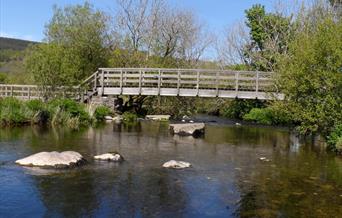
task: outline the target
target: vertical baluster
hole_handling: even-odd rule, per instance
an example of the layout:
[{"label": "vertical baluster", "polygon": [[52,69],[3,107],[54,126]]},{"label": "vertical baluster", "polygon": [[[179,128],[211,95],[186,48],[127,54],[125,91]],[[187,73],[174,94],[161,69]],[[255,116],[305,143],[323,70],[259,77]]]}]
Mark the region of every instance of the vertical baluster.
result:
[{"label": "vertical baluster", "polygon": [[258,96],[259,84],[259,71],[257,71],[256,74],[256,91],[255,89],[256,98]]},{"label": "vertical baluster", "polygon": [[160,95],[161,81],[161,71],[159,68],[158,73],[158,95]]},{"label": "vertical baluster", "polygon": [[219,82],[220,84],[219,76],[219,71],[217,71],[216,74],[216,79],[215,77],[216,83],[216,97],[220,96],[219,95]]},{"label": "vertical baluster", "polygon": [[97,91],[97,83],[98,75],[98,71],[96,71],[94,75],[94,81],[93,92]]},{"label": "vertical baluster", "polygon": [[139,93],[137,94],[141,95],[141,94],[142,86],[141,88],[142,84],[142,71],[140,68],[139,73]]},{"label": "vertical baluster", "polygon": [[177,71],[178,74],[177,79],[178,79],[177,84],[177,95],[178,97],[180,93],[180,89],[181,75],[180,70]]},{"label": "vertical baluster", "polygon": [[235,84],[236,98],[238,96],[239,86],[239,72],[236,71],[235,74]]},{"label": "vertical baluster", "polygon": [[196,88],[196,96],[200,95],[199,94],[199,90],[200,80],[200,73],[201,72],[197,71],[197,75]]},{"label": "vertical baluster", "polygon": [[121,68],[120,73],[120,96],[122,94],[123,90],[123,71]]},{"label": "vertical baluster", "polygon": [[101,70],[101,96],[105,95],[104,94],[104,72],[105,71]]}]

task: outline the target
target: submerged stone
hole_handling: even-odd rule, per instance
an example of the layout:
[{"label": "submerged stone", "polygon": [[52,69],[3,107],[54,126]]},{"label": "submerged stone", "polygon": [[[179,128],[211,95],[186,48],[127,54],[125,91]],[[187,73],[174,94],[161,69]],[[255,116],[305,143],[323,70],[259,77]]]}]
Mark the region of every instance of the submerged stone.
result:
[{"label": "submerged stone", "polygon": [[272,160],[265,158],[267,157],[260,157],[259,160],[262,161],[266,162],[270,162]]},{"label": "submerged stone", "polygon": [[119,124],[120,123],[123,121],[123,117],[120,115],[118,115],[114,117],[113,120],[114,122]]},{"label": "submerged stone", "polygon": [[107,116],[109,115],[105,116],[105,120],[109,121],[113,121],[113,117],[111,116]]},{"label": "submerged stone", "polygon": [[59,152],[54,151],[50,152],[41,152],[34,154],[22,159],[17,160],[15,163],[24,166],[48,167],[57,168],[65,168],[75,166],[77,166],[83,163],[85,163],[85,160],[82,155],[77,152],[73,151],[69,151]]},{"label": "submerged stone", "polygon": [[123,156],[120,154],[116,152],[108,152],[110,153],[106,153],[99,155],[94,156],[94,159],[98,160],[107,161],[120,162],[124,160]]},{"label": "submerged stone", "polygon": [[169,161],[164,163],[162,166],[165,168],[181,169],[190,167],[191,165],[190,163],[182,161],[171,160]]},{"label": "submerged stone", "polygon": [[180,124],[170,124],[170,129],[173,134],[184,135],[190,135],[197,136],[203,134],[204,134],[205,124],[203,123],[182,123]]},{"label": "submerged stone", "polygon": [[171,116],[169,115],[146,115],[146,117],[144,117],[148,120],[159,121],[167,121],[169,120]]}]

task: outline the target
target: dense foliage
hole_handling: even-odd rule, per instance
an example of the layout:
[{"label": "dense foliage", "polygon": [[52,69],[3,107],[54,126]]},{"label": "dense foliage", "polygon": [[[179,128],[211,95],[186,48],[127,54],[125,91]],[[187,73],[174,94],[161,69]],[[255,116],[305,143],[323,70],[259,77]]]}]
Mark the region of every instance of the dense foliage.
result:
[{"label": "dense foliage", "polygon": [[342,37],[342,21],[335,22],[331,19],[327,19],[318,25],[314,32],[301,32],[290,46],[290,55],[284,56],[279,70],[280,76],[279,81],[282,92],[287,96],[283,104],[283,108],[291,117],[294,123],[298,124],[298,130],[304,134],[319,132],[329,132],[336,123],[342,119]]},{"label": "dense foliage", "polygon": [[328,137],[328,139],[327,141],[330,149],[334,151],[342,153],[342,124],[337,124],[334,129],[333,129]]}]

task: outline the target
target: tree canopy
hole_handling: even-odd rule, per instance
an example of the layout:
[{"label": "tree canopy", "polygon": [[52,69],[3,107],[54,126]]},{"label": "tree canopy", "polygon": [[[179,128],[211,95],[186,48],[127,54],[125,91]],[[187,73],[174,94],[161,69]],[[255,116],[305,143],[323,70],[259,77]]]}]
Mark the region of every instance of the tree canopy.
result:
[{"label": "tree canopy", "polygon": [[45,44],[42,44],[33,46],[26,60],[27,71],[32,73],[37,83],[47,85],[73,85],[78,83],[92,73],[98,68],[107,66],[109,53],[108,48],[110,44],[110,40],[108,18],[103,12],[96,10],[87,2],[82,5],[68,6],[64,8],[54,7],[54,14],[50,22],[46,25],[45,36]]},{"label": "tree canopy", "polygon": [[341,20],[336,22],[330,18],[327,18],[319,24],[314,32],[302,32],[296,36],[296,38],[290,45],[289,56],[283,56],[279,71],[280,75],[278,82],[281,84],[281,90],[286,96],[283,109],[287,111],[291,116],[294,122],[298,123],[300,127],[299,130],[303,133],[322,132],[327,131],[342,120],[342,28],[342,24]]}]

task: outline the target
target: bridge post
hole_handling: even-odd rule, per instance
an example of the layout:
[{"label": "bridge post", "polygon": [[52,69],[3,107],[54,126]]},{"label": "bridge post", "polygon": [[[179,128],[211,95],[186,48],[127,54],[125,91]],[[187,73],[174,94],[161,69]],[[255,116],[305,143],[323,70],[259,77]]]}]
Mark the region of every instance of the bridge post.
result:
[{"label": "bridge post", "polygon": [[28,100],[30,100],[31,95],[31,91],[29,86],[28,88]]},{"label": "bridge post", "polygon": [[[83,91],[82,87],[80,87],[79,94],[80,94],[81,102],[84,103],[85,102],[84,95],[84,89]],[[89,100],[88,101],[89,103]]]},{"label": "bridge post", "polygon": [[179,69],[177,72],[177,96],[179,96],[180,92],[180,88],[181,74]]},{"label": "bridge post", "polygon": [[13,87],[12,85],[10,89],[11,91],[11,95],[9,96],[13,97]]},{"label": "bridge post", "polygon": [[104,94],[104,72],[105,71],[101,70],[101,96],[105,95]]},{"label": "bridge post", "polygon": [[158,95],[160,95],[161,83],[161,71],[162,70],[158,69]]},{"label": "bridge post", "polygon": [[256,92],[255,90],[256,94],[256,98],[257,97],[259,88],[259,71],[257,71],[256,74]]},{"label": "bridge post", "polygon": [[97,70],[95,74],[94,83],[93,92],[97,90],[97,80],[98,76],[98,72]]},{"label": "bridge post", "polygon": [[197,88],[196,93],[197,93],[196,96],[200,95],[199,94],[199,90],[200,80],[200,74],[198,70],[197,73],[197,79],[196,90]]},{"label": "bridge post", "polygon": [[123,90],[123,71],[121,68],[120,73],[120,94],[122,94]]},{"label": "bridge post", "polygon": [[142,70],[139,70],[139,95],[141,95],[142,85]]},{"label": "bridge post", "polygon": [[220,81],[219,78],[219,73],[217,70],[216,75],[216,97],[220,96],[219,95],[219,85]]},{"label": "bridge post", "polygon": [[235,72],[235,85],[236,97],[238,97],[239,82],[239,72]]}]

